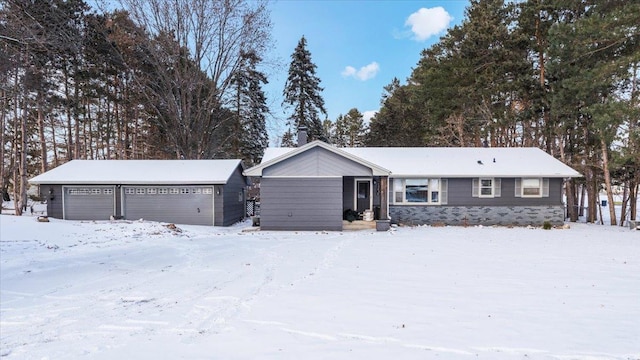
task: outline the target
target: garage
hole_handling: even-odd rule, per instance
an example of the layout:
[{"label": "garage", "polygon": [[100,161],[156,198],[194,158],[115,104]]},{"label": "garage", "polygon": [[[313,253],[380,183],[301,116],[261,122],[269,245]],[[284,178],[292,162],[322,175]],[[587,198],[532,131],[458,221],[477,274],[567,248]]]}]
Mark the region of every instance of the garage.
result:
[{"label": "garage", "polygon": [[199,225],[214,225],[214,192],[213,186],[123,186],[123,215],[125,219],[134,220],[141,219],[155,221]]},{"label": "garage", "polygon": [[115,213],[115,187],[111,186],[65,186],[63,189],[63,215],[64,219],[73,220],[109,220]]},{"label": "garage", "polygon": [[30,183],[38,185],[41,198],[47,201],[47,216],[72,220],[104,220],[115,219],[155,221],[178,224],[217,226],[228,226],[245,219],[245,189],[247,185],[247,179],[242,173],[243,167],[240,159],[213,159],[211,160],[73,160],[30,179]]}]

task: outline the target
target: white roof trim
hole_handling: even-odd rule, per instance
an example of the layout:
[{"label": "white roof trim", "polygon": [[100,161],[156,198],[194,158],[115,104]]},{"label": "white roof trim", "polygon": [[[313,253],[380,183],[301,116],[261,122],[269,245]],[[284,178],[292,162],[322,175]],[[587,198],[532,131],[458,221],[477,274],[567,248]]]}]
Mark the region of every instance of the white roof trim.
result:
[{"label": "white roof trim", "polygon": [[320,147],[345,158],[371,169],[373,176],[386,176],[390,175],[390,171],[373,163],[328,144],[320,140],[316,140],[298,148],[296,148],[284,154],[269,160],[244,171],[244,176],[261,176],[264,169],[285,160],[304,152],[312,148]]}]

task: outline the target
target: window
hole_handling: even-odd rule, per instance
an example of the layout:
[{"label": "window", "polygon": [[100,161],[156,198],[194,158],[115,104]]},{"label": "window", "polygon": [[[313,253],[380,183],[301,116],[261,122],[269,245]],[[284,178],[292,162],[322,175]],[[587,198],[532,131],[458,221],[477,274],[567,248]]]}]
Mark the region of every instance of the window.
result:
[{"label": "window", "polygon": [[211,188],[204,188],[203,190],[203,194],[211,195],[213,193],[213,189]]},{"label": "window", "polygon": [[139,195],[144,195],[146,192],[144,188],[136,188],[136,194]]},{"label": "window", "polygon": [[168,194],[168,189],[166,188],[162,188],[158,189],[158,194]]},{"label": "window", "polygon": [[190,193],[190,189],[188,188],[181,188],[180,190],[180,194],[188,194]]},{"label": "window", "polygon": [[441,197],[441,193],[446,194],[446,190],[443,189],[446,187],[446,182],[439,179],[428,179],[393,179],[393,203],[398,204],[442,204],[447,202]]},{"label": "window", "polygon": [[549,197],[549,178],[515,178],[515,197]]},{"label": "window", "polygon": [[135,194],[135,189],[133,188],[125,188],[125,194],[130,195]]},{"label": "window", "polygon": [[154,188],[147,188],[146,191],[147,194],[157,194],[158,189]]},{"label": "window", "polygon": [[540,197],[542,193],[541,190],[541,182],[539,178],[522,178],[522,197]]},{"label": "window", "polygon": [[68,194],[71,195],[89,195],[92,193],[90,188],[69,188],[68,190]]},{"label": "window", "polygon": [[103,190],[103,193],[106,195],[112,195],[113,193],[113,189],[109,188],[107,188]]},{"label": "window", "polygon": [[474,178],[472,181],[472,197],[488,198],[501,197],[501,179],[497,178]]},{"label": "window", "polygon": [[170,188],[169,193],[172,194],[179,194],[179,189],[177,188]]},{"label": "window", "polygon": [[202,192],[202,188],[194,188],[191,190],[193,194],[201,194]]},{"label": "window", "polygon": [[480,179],[479,184],[480,185],[479,192],[479,196],[482,197],[493,197],[493,179]]},{"label": "window", "polygon": [[98,195],[102,193],[102,190],[99,188],[95,188],[91,189],[91,194],[94,195]]},{"label": "window", "polygon": [[408,202],[429,202],[429,194],[428,187],[429,179],[405,179],[405,200]]}]

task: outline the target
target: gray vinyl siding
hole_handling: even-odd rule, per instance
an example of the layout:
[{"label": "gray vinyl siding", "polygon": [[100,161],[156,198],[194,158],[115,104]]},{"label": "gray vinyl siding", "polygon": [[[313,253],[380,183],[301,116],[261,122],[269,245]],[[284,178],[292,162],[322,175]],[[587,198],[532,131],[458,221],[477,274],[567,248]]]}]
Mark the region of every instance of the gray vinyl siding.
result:
[{"label": "gray vinyl siding", "polygon": [[222,195],[215,195],[215,226],[228,226],[244,219],[245,215],[244,191],[246,187],[246,179],[242,174],[242,169],[238,167],[229,178],[226,185],[216,185],[216,190],[220,189]]},{"label": "gray vinyl siding", "polygon": [[[142,219],[152,221],[168,222],[180,224],[203,225],[213,225],[213,197],[215,192],[212,186],[193,186],[186,185],[182,186],[149,186],[145,187],[137,186],[122,186],[123,198],[124,217],[129,220],[135,220]],[[127,194],[126,189],[154,189],[157,191],[160,189],[173,189],[178,189],[178,194],[162,194],[158,193],[152,194]],[[181,193],[180,189],[188,189],[189,193],[185,194]],[[200,189],[201,193],[193,193],[192,189]],[[211,189],[209,194],[204,193],[204,189]]]},{"label": "gray vinyl siding", "polygon": [[343,178],[262,178],[261,183],[261,212],[260,225],[262,230],[342,230]]},{"label": "gray vinyl siding", "polygon": [[[115,215],[115,198],[116,186],[97,186],[89,185],[87,186],[66,186],[62,187],[64,199],[64,219],[71,220],[109,220],[111,216]],[[101,194],[74,195],[70,192],[84,189],[99,189]],[[104,194],[104,189],[112,189],[111,194]]]},{"label": "gray vinyl siding", "polygon": [[537,198],[515,197],[515,178],[501,178],[501,196],[492,198],[481,198],[472,196],[472,178],[450,178],[448,181],[448,206],[531,206],[562,205],[562,189],[563,179],[559,178],[549,178],[549,196]]},{"label": "gray vinyl siding", "polygon": [[361,176],[365,177],[373,175],[371,169],[365,166],[322,148],[317,147],[309,150],[275,164],[264,169],[263,174],[264,177],[273,176],[293,176],[302,177],[325,176]]},{"label": "gray vinyl siding", "polygon": [[[47,204],[47,216],[54,218],[63,219],[63,200],[62,185],[49,185],[41,184],[40,187],[40,195],[41,199],[46,200]],[[49,190],[52,189],[53,191],[53,199],[50,198]]]}]

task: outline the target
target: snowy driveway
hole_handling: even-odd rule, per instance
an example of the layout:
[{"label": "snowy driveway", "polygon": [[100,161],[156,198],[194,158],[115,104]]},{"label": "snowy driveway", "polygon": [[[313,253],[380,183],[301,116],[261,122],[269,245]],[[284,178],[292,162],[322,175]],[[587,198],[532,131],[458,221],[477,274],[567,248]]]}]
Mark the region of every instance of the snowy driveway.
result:
[{"label": "snowy driveway", "polygon": [[289,358],[324,359],[640,359],[640,233],[623,228],[576,224],[569,230],[439,227],[400,228],[390,232],[247,232],[248,222],[230,228],[181,226],[177,233],[159,223],[37,221],[32,218],[0,215],[0,355],[5,359],[118,358],[285,359]]}]

